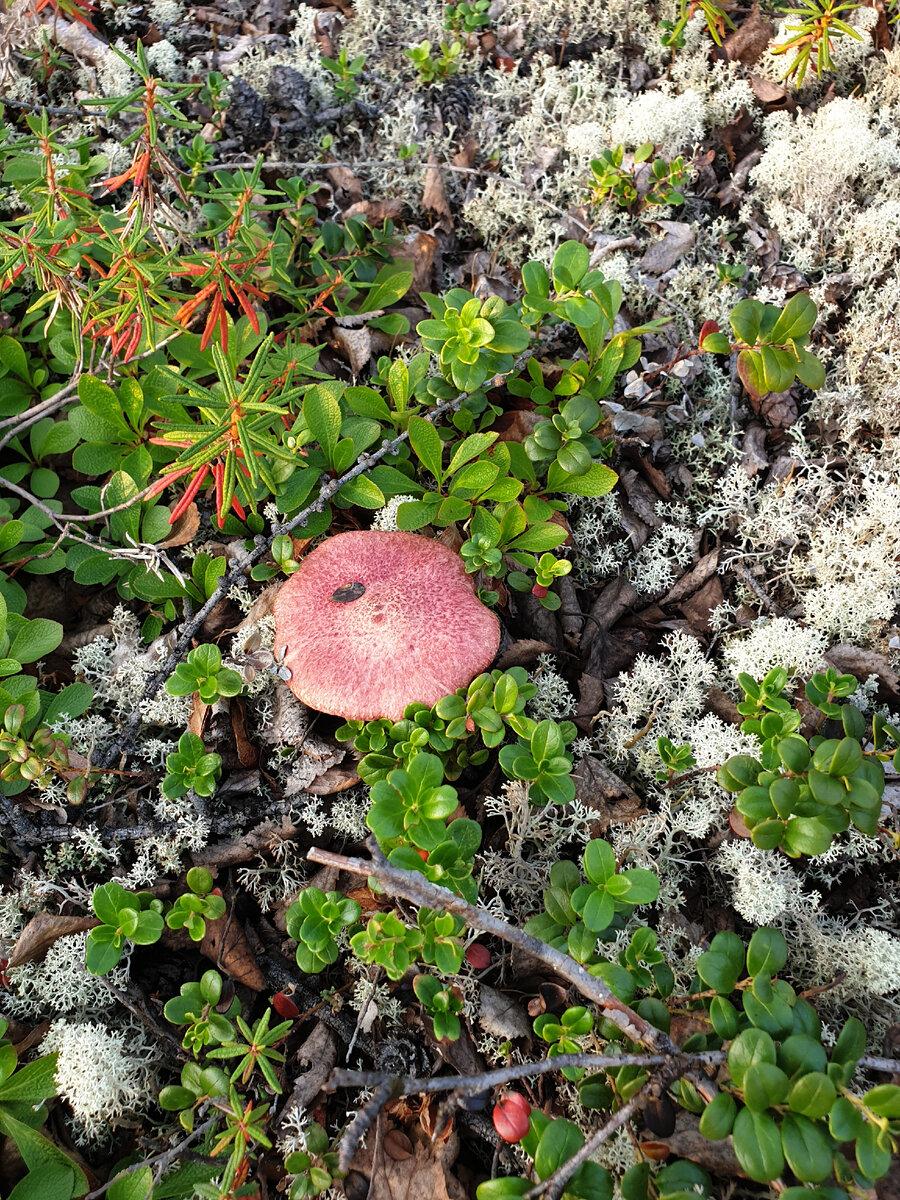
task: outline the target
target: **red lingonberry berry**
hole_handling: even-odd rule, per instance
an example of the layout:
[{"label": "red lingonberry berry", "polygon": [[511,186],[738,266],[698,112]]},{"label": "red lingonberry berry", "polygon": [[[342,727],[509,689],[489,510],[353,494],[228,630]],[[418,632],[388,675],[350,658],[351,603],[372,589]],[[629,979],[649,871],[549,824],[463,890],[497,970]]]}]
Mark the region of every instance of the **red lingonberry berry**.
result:
[{"label": "red lingonberry berry", "polygon": [[528,1132],[531,1107],[526,1099],[518,1092],[507,1092],[495,1106],[492,1115],[493,1124],[501,1139],[510,1143],[520,1141]]}]

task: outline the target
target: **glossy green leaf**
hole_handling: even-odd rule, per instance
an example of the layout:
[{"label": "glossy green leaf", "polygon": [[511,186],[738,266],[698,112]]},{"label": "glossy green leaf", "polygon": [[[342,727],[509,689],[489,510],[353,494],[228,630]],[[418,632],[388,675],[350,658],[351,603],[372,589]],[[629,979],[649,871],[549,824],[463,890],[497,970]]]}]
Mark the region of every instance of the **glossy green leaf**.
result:
[{"label": "glossy green leaf", "polygon": [[742,1168],[748,1177],[757,1182],[768,1182],[778,1177],[785,1166],[780,1131],[774,1120],[766,1112],[755,1112],[743,1107],[738,1113],[734,1124],[732,1136],[735,1153]]}]

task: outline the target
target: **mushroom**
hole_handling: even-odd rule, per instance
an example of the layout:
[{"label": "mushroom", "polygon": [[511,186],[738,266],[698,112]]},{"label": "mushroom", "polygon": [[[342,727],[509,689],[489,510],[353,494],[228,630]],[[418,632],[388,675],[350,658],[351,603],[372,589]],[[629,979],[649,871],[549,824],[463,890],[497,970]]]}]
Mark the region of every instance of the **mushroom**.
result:
[{"label": "mushroom", "polygon": [[278,594],[275,604],[275,655],[290,672],[289,687],[307,706],[348,719],[401,718],[406,705],[416,701],[430,705],[468,683],[491,664],[500,643],[499,619],[479,601],[461,557],[437,541],[407,532],[365,531],[333,535],[308,554]]}]

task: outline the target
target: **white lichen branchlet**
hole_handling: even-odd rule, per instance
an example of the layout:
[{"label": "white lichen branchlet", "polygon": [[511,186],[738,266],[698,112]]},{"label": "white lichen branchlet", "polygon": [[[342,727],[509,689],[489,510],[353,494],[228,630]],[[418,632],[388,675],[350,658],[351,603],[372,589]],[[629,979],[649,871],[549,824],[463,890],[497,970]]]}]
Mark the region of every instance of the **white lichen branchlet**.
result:
[{"label": "white lichen branchlet", "polygon": [[535,695],[528,701],[526,710],[529,716],[538,721],[547,719],[559,721],[569,717],[575,712],[576,702],[565,680],[556,669],[554,656],[550,654],[539,654],[537,668],[530,674],[530,680],[536,687]]},{"label": "white lichen branchlet", "polygon": [[[9,985],[4,1001],[4,1009],[12,1015],[22,1018],[47,1018],[72,1015],[83,1016],[114,1011],[118,1003],[113,993],[102,979],[88,972],[84,964],[86,934],[72,934],[58,939],[50,948],[42,961],[26,963],[9,971]],[[120,990],[128,980],[128,958],[104,978]]]},{"label": "white lichen branchlet", "polygon": [[76,1141],[82,1146],[107,1139],[118,1122],[133,1116],[149,1107],[155,1100],[155,1070],[157,1050],[146,1038],[142,1028],[113,1029],[95,1020],[76,1021],[61,1019],[53,1022],[43,1040],[41,1048],[44,1053],[59,1053],[55,1079],[59,1095],[71,1109]]}]

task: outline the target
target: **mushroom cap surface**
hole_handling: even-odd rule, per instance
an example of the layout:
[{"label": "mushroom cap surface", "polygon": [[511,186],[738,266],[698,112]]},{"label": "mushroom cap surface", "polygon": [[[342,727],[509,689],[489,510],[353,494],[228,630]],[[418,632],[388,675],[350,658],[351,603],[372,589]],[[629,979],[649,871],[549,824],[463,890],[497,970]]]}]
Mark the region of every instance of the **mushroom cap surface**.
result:
[{"label": "mushroom cap surface", "polygon": [[480,602],[460,556],[434,540],[409,532],[363,531],[334,535],[310,552],[279,592],[275,602],[275,651],[292,674],[287,684],[299,699],[316,710],[350,719],[401,718],[406,706],[414,701],[430,705],[468,683],[491,664],[499,646],[500,628],[496,615]]}]

